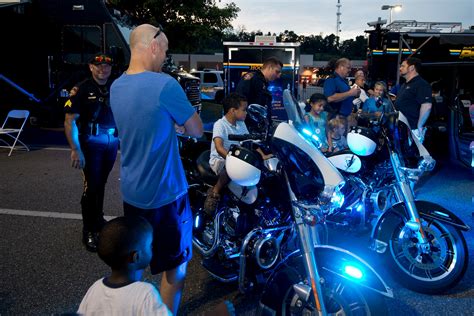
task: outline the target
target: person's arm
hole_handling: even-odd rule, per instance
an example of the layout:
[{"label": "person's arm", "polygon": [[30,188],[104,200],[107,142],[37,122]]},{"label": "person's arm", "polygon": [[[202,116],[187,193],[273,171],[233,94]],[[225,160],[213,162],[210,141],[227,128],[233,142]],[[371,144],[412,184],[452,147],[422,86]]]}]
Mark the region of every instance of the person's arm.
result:
[{"label": "person's arm", "polygon": [[327,97],[329,103],[342,101],[352,96],[357,96],[360,92],[360,88],[356,87],[358,88],[352,88],[345,92],[338,93],[334,93],[333,95]]},{"label": "person's arm", "polygon": [[65,113],[65,120],[64,124],[65,130],[65,134],[71,149],[71,167],[78,169],[83,169],[85,165],[85,159],[80,146],[79,137],[79,133],[78,128],[76,122],[79,117],[79,113]]},{"label": "person's arm", "polygon": [[201,119],[188,100],[186,95],[181,87],[176,80],[170,78],[163,89],[167,93],[160,93],[160,103],[170,114],[175,124],[174,128],[177,133],[187,136],[196,137],[201,137],[204,131]]},{"label": "person's arm", "polygon": [[182,134],[187,136],[196,137],[200,137],[202,136],[204,131],[203,128],[203,124],[201,119],[197,113],[196,111],[184,124],[184,131]]},{"label": "person's arm", "polygon": [[225,159],[226,159],[226,157],[228,152],[229,151],[224,148],[224,142],[222,138],[220,137],[216,137],[212,139],[215,145],[216,150],[221,157]]},{"label": "person's arm", "polygon": [[310,123],[310,118],[308,114],[305,114],[304,117],[305,122],[308,124]]},{"label": "person's arm", "polygon": [[138,311],[137,314],[144,315],[149,315],[170,316],[174,316],[164,303],[157,289],[153,287],[152,289],[150,283],[150,288],[145,292],[140,306],[136,306]]},{"label": "person's arm", "polygon": [[432,106],[432,94],[431,87],[428,83],[424,83],[417,91],[416,100],[421,104],[420,109],[418,121],[416,127],[420,135],[424,135],[423,128],[430,114]]},{"label": "person's arm", "polygon": [[251,93],[251,80],[250,80],[253,76],[254,75],[250,73],[248,74],[247,74],[242,77],[237,85],[235,92],[246,97],[248,99]]},{"label": "person's arm", "polygon": [[417,124],[417,128],[421,134],[422,130],[423,132],[423,128],[429,116],[431,111],[432,105],[431,103],[423,103],[420,108],[420,112],[419,119]]},{"label": "person's arm", "polygon": [[263,160],[266,160],[273,157],[273,154],[270,154],[266,155],[261,148],[257,148],[256,150],[261,156]]},{"label": "person's arm", "polygon": [[326,135],[327,139],[328,147],[327,151],[330,152],[334,151],[333,150],[333,144],[331,134],[331,133],[326,127]]}]

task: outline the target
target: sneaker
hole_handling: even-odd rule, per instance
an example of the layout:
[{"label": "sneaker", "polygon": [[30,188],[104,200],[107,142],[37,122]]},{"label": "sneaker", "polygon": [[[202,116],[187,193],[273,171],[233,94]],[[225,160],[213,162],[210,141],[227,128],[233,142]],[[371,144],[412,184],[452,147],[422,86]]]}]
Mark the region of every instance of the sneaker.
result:
[{"label": "sneaker", "polygon": [[207,195],[203,208],[204,212],[210,216],[213,216],[218,205],[220,199],[220,195],[213,192],[213,188],[212,187],[207,191]]}]

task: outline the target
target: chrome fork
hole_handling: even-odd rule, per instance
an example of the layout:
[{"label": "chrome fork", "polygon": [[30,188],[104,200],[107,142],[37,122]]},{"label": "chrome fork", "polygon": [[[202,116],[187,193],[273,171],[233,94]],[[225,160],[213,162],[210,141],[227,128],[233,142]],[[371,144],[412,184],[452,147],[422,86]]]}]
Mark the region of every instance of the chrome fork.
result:
[{"label": "chrome fork", "polygon": [[[430,249],[428,241],[422,227],[419,214],[415,202],[413,190],[410,184],[410,177],[417,177],[421,174],[422,170],[404,168],[401,164],[398,155],[392,151],[390,158],[394,171],[395,176],[397,181],[394,187],[397,198],[399,202],[404,202],[405,205],[408,212],[409,220],[405,223],[405,227],[413,231],[418,241],[419,249],[424,253],[428,253]],[[414,174],[410,174],[410,171],[419,171],[419,173]]]},{"label": "chrome fork", "polygon": [[[300,251],[301,251],[303,259],[303,263],[309,284],[312,290],[312,294],[314,298],[317,312],[321,315],[325,315],[327,314],[323,298],[320,278],[316,263],[316,258],[314,252],[314,246],[320,243],[316,235],[315,241],[313,238],[313,234],[308,223],[309,222],[313,221],[310,213],[305,211],[305,208],[301,206],[291,188],[286,172],[285,175],[285,179],[291,200],[293,217],[299,238]],[[296,293],[306,302],[309,298],[309,287],[297,284],[293,286]]]}]

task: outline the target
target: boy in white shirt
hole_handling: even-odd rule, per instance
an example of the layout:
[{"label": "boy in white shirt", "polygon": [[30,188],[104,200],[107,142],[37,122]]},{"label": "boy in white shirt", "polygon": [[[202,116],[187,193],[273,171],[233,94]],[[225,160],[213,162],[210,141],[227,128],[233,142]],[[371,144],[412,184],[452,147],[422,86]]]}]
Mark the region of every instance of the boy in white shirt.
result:
[{"label": "boy in white shirt", "polygon": [[[208,190],[206,199],[203,208],[206,214],[212,216],[215,211],[220,199],[220,191],[231,181],[225,169],[225,160],[228,152],[232,144],[239,144],[239,142],[228,140],[228,134],[234,134],[241,135],[249,133],[245,123],[247,112],[248,103],[245,97],[236,93],[231,93],[223,100],[224,116],[214,123],[211,150],[209,164],[211,168],[219,177],[216,185]],[[273,155],[266,155],[259,149],[257,149],[263,159],[268,159]]]},{"label": "boy in white shirt", "polygon": [[98,249],[98,255],[112,270],[110,276],[98,280],[89,288],[80,305],[77,313],[83,315],[172,315],[162,300],[157,290],[152,284],[140,281],[144,270],[149,264],[152,256],[152,249],[153,229],[146,219],[138,217],[118,217],[107,223],[103,228],[99,236]]}]

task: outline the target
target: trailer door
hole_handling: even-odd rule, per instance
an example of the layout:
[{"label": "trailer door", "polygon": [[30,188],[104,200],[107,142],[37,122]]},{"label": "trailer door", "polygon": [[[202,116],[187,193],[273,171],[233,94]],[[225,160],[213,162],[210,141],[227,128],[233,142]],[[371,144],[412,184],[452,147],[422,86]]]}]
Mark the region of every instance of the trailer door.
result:
[{"label": "trailer door", "polygon": [[286,120],[287,118],[282,101],[283,89],[290,89],[296,95],[295,83],[297,80],[297,74],[299,62],[299,44],[293,43],[279,43],[267,46],[256,46],[251,43],[224,43],[225,50],[224,55],[225,87],[225,94],[235,91],[236,87],[244,74],[261,69],[264,61],[268,58],[273,56],[279,59],[283,64],[282,73],[279,79],[269,83],[268,89],[272,94],[272,110],[273,118],[280,120]]}]

